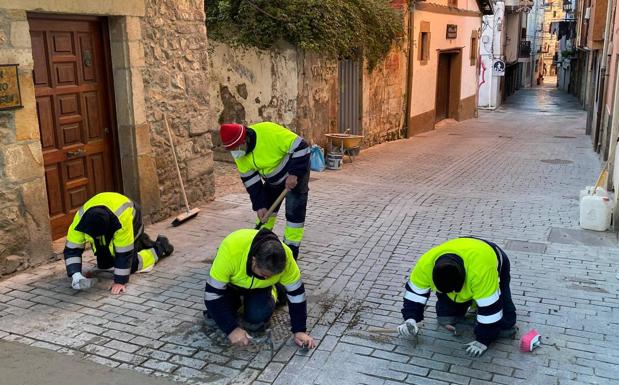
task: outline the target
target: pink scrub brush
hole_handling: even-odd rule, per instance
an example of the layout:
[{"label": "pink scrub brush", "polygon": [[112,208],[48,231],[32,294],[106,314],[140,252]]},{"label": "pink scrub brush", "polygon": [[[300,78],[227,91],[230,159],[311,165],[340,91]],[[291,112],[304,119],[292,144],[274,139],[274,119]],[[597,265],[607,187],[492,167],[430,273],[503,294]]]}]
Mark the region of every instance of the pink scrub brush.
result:
[{"label": "pink scrub brush", "polygon": [[541,344],[541,335],[534,329],[532,329],[522,336],[520,342],[520,350],[524,352],[530,352],[532,351]]}]

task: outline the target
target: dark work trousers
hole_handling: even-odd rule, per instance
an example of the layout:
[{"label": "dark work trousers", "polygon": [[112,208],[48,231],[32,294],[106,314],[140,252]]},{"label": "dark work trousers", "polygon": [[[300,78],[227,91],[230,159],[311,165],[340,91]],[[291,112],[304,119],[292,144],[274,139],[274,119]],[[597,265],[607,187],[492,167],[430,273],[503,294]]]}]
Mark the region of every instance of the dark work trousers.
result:
[{"label": "dark work trousers", "polygon": [[[308,199],[310,171],[308,167],[307,171],[298,181],[297,186],[286,195],[285,202],[285,214],[287,222],[284,237],[284,242],[292,250],[295,260],[297,259],[300,245],[303,235],[306,210]],[[270,207],[285,188],[285,183],[275,186],[265,185],[267,204],[267,208]],[[274,213],[278,212],[281,204],[275,208]]]},{"label": "dark work trousers", "polygon": [[257,289],[242,289],[230,285],[226,291],[226,296],[231,296],[234,304],[234,308],[238,311],[242,306],[243,310],[243,320],[245,323],[244,327],[250,331],[258,331],[264,328],[266,324],[272,316],[275,306],[275,301],[272,295],[272,287]]},{"label": "dark work trousers", "polygon": [[[500,281],[499,285],[501,293],[500,295],[503,305],[503,316],[500,322],[500,329],[508,329],[514,326],[516,322],[516,311],[515,306],[512,300],[510,286],[510,262],[505,252],[493,243],[485,241],[495,248],[495,252],[502,253],[502,263],[500,267]],[[464,303],[457,303],[453,301],[444,293],[436,293],[438,298],[436,306],[436,312],[438,317],[464,317],[472,301],[468,301]]]}]

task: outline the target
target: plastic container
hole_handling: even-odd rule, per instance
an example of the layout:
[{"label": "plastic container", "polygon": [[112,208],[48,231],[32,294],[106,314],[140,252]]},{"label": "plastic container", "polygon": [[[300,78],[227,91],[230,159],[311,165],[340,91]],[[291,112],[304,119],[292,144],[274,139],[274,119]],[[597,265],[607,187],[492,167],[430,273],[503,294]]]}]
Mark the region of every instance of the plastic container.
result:
[{"label": "plastic container", "polygon": [[338,170],[342,168],[343,160],[343,154],[339,153],[331,152],[327,154],[326,165],[328,169],[334,170]]},{"label": "plastic container", "polygon": [[605,231],[610,227],[612,212],[612,203],[607,196],[587,195],[580,200],[580,227],[584,229],[599,231]]},{"label": "plastic container", "polygon": [[586,186],[585,189],[580,191],[579,201],[580,199],[581,201],[584,196],[591,195],[603,197],[609,197],[608,193],[605,189],[601,187],[597,187],[594,192],[594,186]]}]

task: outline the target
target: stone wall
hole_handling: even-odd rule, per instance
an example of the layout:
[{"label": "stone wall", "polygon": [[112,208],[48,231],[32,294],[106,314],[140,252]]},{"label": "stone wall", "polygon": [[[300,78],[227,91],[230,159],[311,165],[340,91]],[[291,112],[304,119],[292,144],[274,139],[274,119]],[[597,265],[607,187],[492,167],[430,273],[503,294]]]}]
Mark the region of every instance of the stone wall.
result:
[{"label": "stone wall", "polygon": [[387,56],[372,72],[364,71],[363,86],[363,124],[365,137],[364,146],[370,146],[387,141],[395,140],[407,137],[405,123],[406,95],[408,63],[407,51],[401,47],[406,45],[402,42],[391,50]]},{"label": "stone wall", "polygon": [[[213,128],[224,122],[236,122],[246,124],[267,120],[271,120],[283,125],[303,136],[308,142],[326,146],[327,142],[324,134],[338,131],[338,106],[339,90],[337,61],[324,58],[316,54],[304,52],[283,44],[271,50],[261,50],[250,48],[236,48],[211,40],[209,50],[209,73],[211,96],[212,116],[218,120],[212,122]],[[407,67],[407,52],[404,48],[406,42],[400,42],[372,72],[363,71],[363,124],[365,137],[364,146],[370,146],[386,141],[405,137],[404,124]],[[215,159],[232,161],[220,144],[218,133],[214,130],[212,139],[215,146]]]},{"label": "stone wall", "polygon": [[25,11],[0,10],[0,64],[19,64],[19,76],[23,107],[19,109],[0,111],[0,275],[8,274],[45,261],[52,256],[51,241],[43,163],[37,118],[32,75],[33,65],[29,29]]},{"label": "stone wall", "polygon": [[298,83],[297,85],[298,59],[297,51],[289,45],[283,44],[271,50],[235,48],[213,40],[209,40],[209,82],[212,118],[207,122],[212,131],[212,140],[215,146],[215,158],[222,160],[231,160],[221,145],[218,129],[220,123],[233,123],[250,124],[267,120],[276,122],[295,131],[295,119],[297,107]]},{"label": "stone wall", "polygon": [[178,212],[183,202],[172,154],[162,116],[166,114],[172,132],[189,201],[193,204],[211,199],[214,195],[213,166],[211,131],[217,128],[215,121],[209,113],[207,41],[203,0],[146,0],[146,13],[141,24],[145,63],[142,73],[144,88],[146,119],[150,127],[150,142],[158,180],[160,199],[160,209],[150,214],[154,220],[165,218]]},{"label": "stone wall", "polygon": [[298,106],[296,124],[298,131],[311,143],[326,147],[327,143],[324,133],[338,132],[338,99],[339,95],[338,82],[338,63],[333,60],[328,60],[316,54],[301,53],[298,77]]}]

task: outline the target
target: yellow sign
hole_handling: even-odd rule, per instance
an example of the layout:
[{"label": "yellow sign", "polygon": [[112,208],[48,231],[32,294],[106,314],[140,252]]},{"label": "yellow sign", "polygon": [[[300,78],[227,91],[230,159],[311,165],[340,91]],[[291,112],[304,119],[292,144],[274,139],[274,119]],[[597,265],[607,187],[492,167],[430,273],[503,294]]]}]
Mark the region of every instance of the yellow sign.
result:
[{"label": "yellow sign", "polygon": [[0,65],[0,110],[14,109],[22,107],[21,96],[19,85],[18,72],[18,64],[12,64],[10,65]]}]

